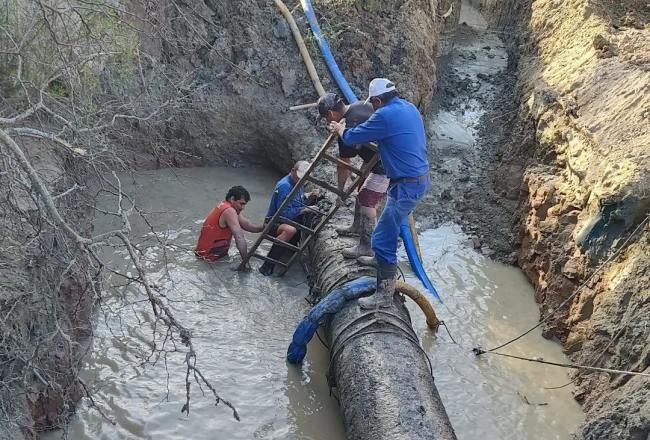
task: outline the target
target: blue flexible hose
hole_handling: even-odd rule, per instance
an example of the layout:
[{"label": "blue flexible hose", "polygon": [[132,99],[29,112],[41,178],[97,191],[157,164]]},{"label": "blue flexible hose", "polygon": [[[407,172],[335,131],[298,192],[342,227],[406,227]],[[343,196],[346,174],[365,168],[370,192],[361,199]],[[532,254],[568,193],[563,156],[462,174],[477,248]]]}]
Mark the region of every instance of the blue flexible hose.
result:
[{"label": "blue flexible hose", "polygon": [[326,40],[323,36],[312,6],[310,0],[301,0],[301,4],[321,52],[324,59],[332,76],[336,82],[339,88],[349,103],[357,102],[358,100],[339,68],[337,64]]},{"label": "blue flexible hose", "polygon": [[413,271],[430,294],[440,302],[443,303],[437,291],[430,280],[423,266],[418,254],[416,245],[412,235],[408,220],[406,217],[400,226],[400,232],[411,267]]},{"label": "blue flexible hose", "polygon": [[317,330],[320,325],[324,323],[327,316],[336,314],[344,306],[347,301],[355,300],[364,294],[374,291],[376,287],[376,279],[373,277],[365,276],[346,283],[340,287],[333,290],[315,306],[311,309],[307,316],[301,321],[295,330],[289,347],[287,351],[287,359],[289,363],[296,364],[302,362],[307,352],[307,345]]}]

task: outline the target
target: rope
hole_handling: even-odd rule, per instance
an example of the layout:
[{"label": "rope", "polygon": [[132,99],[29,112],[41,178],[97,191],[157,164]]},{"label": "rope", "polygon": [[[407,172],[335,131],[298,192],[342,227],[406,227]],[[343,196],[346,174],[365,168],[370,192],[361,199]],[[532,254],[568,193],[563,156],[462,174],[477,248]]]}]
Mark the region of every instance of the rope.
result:
[{"label": "rope", "polygon": [[518,336],[498,346],[485,351],[479,348],[475,348],[474,350],[477,356],[487,352],[493,352],[510,344],[520,339],[542,325],[555,315],[556,312],[562,308],[578,294],[590,282],[592,278],[604,268],[604,266],[617,257],[635,235],[647,222],[650,218],[650,213],[634,230],[628,237],[624,243],[606,260],[597,267],[592,273],[574,292],[555,308],[544,318],[537,324]]},{"label": "rope", "polygon": [[485,351],[479,348],[474,348],[473,351],[477,356],[485,353],[492,354],[515,359],[538,363],[555,366],[573,369],[582,369],[595,371],[609,373],[650,377],[650,373],[605,368],[583,365],[546,361],[540,358],[530,358],[509,354],[492,351]]}]

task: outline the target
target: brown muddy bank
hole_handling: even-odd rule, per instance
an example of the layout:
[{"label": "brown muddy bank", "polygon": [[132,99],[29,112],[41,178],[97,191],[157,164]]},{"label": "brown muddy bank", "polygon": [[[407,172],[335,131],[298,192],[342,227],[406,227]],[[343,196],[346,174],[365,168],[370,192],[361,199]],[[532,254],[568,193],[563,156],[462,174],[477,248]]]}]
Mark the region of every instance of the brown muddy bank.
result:
[{"label": "brown muddy bank", "polygon": [[[536,287],[536,299],[544,316],[558,309],[544,324],[545,336],[559,339],[574,363],[648,373],[650,329],[650,266],[648,241],[650,234],[650,138],[649,123],[650,61],[647,5],[636,2],[545,1],[497,2],[487,0],[482,3],[518,61],[512,67],[517,78],[510,88],[515,115],[508,136],[496,151],[497,164],[491,178],[493,188],[501,188],[514,166],[523,175],[514,231],[517,262]],[[612,438],[641,439],[650,435],[650,381],[645,377],[579,372],[573,375],[577,387],[576,398],[586,410],[586,421],[578,433],[582,439]]]}]

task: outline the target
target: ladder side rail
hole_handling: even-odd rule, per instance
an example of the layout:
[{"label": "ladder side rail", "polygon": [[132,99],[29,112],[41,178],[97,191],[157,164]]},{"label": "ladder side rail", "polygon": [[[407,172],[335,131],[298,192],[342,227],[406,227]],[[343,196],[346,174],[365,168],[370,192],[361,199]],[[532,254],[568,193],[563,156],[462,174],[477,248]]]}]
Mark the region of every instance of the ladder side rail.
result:
[{"label": "ladder side rail", "polygon": [[249,261],[251,256],[265,238],[263,237],[268,233],[271,228],[277,221],[277,219],[291,200],[294,194],[303,186],[306,179],[315,167],[317,163],[335,138],[336,134],[332,132],[320,149],[316,156],[303,176],[294,186],[275,213],[268,222],[260,236],[251,249],[244,260],[243,259],[238,268],[242,270],[245,265]]},{"label": "ladder side rail", "polygon": [[305,181],[306,181],[322,156],[335,138],[335,134],[333,132],[325,142],[321,148],[305,173],[298,181],[294,186],[275,213],[271,218],[268,223],[270,225],[274,224],[277,219],[281,214],[284,209],[290,202],[294,194],[298,191],[300,187],[304,186]]}]

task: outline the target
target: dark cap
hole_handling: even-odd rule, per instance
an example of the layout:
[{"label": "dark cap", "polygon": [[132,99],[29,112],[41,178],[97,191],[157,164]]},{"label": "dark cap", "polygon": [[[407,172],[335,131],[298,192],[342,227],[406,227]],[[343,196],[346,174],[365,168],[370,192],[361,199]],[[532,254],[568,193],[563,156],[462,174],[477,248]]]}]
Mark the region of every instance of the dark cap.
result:
[{"label": "dark cap", "polygon": [[333,110],[339,102],[339,97],[334,93],[327,93],[320,97],[317,103],[319,113],[321,117],[325,117],[328,111]]}]

